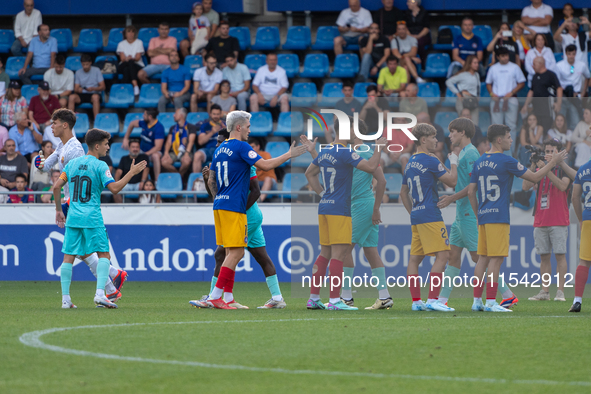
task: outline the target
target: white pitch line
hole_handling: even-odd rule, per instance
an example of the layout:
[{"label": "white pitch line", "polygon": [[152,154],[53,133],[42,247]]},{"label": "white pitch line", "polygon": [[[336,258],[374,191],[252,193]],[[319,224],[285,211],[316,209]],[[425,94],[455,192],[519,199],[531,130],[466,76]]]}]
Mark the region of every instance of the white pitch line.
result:
[{"label": "white pitch line", "polygon": [[[311,370],[292,370],[280,368],[253,367],[240,365],[224,365],[190,361],[163,360],[137,357],[132,357],[92,352],[61,347],[44,343],[40,338],[45,335],[69,330],[157,325],[206,324],[249,323],[284,322],[339,320],[378,320],[371,318],[340,318],[318,319],[312,318],[308,319],[245,320],[205,321],[179,322],[134,323],[103,325],[93,325],[46,329],[25,333],[19,338],[20,342],[27,346],[68,354],[114,360],[197,367],[255,372],[268,372],[301,375],[307,374],[312,375],[356,377],[403,379],[478,383],[544,385],[558,386],[562,385],[591,387],[591,382],[581,381],[566,382],[547,380],[514,380],[490,378],[480,378],[395,374],[390,374],[355,372]],[[568,316],[535,316],[535,318],[562,318]],[[404,317],[390,317],[386,319],[404,319]],[[464,318],[478,318],[465,316]],[[524,316],[520,318],[529,318]]]}]

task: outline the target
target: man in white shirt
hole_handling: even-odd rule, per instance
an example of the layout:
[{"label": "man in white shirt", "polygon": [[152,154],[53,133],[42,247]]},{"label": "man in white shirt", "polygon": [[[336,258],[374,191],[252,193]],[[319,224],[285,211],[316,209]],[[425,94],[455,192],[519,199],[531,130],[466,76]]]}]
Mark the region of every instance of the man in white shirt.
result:
[{"label": "man in white shirt", "polygon": [[349,8],[342,10],[336,22],[339,31],[341,35],[334,38],[334,51],[335,55],[343,54],[343,47],[349,45],[358,45],[359,39],[369,31],[369,27],[373,22],[371,14],[368,10],[360,6],[360,0],[349,0]]},{"label": "man in white shirt", "polygon": [[[575,60],[583,62],[584,64],[588,66],[588,42],[590,37],[588,31],[579,31],[580,25],[585,25],[589,26],[590,24],[589,20],[582,15],[579,19],[581,23],[575,23],[572,18],[565,19],[563,23],[556,31],[554,35],[554,39],[562,44],[564,57],[566,59],[566,48],[571,45],[575,45],[577,55]],[[567,34],[562,34],[565,29],[567,30]]]},{"label": "man in white shirt", "polygon": [[249,93],[251,81],[251,76],[247,66],[238,62],[236,56],[233,54],[228,54],[225,60],[227,66],[223,70],[223,80],[229,80],[231,89],[230,92],[230,96],[236,98],[238,110],[246,111],[247,107],[247,99],[249,99]]},{"label": "man in white shirt", "polygon": [[250,96],[250,106],[251,112],[259,112],[259,105],[264,105],[268,104],[271,107],[276,107],[277,103],[280,103],[281,112],[289,112],[289,101],[286,92],[289,85],[288,79],[285,70],[281,67],[277,65],[277,55],[274,53],[269,53],[266,59],[266,65],[259,68],[256,73],[253,83],[253,89],[254,93]]},{"label": "man in white shirt", "polygon": [[490,104],[492,124],[503,124],[511,128],[515,136],[519,102],[515,95],[524,87],[526,80],[524,75],[519,66],[509,61],[509,50],[505,47],[498,47],[496,53],[499,62],[490,67],[486,79],[487,88],[492,99]]},{"label": "man in white shirt", "polygon": [[553,17],[553,9],[548,5],[542,3],[542,0],[531,0],[532,4],[530,6],[526,6],[522,11],[521,20],[527,27],[533,30],[537,33],[541,33],[545,35],[547,39],[549,47],[554,51],[554,42],[551,30],[551,24]]},{"label": "man in white shirt", "polygon": [[48,83],[53,94],[58,97],[61,108],[65,108],[68,103],[68,98],[74,88],[74,73],[70,70],[65,68],[65,57],[62,55],[57,55],[54,64],[54,68],[51,68],[44,73],[43,79]]},{"label": "man in white shirt", "polygon": [[42,16],[39,10],[34,9],[34,0],[24,0],[24,11],[19,12],[16,17],[14,27],[15,40],[11,48],[11,51],[14,56],[24,56],[22,49],[27,48],[32,38],[38,34],[37,29],[42,23]]},{"label": "man in white shirt", "polygon": [[565,48],[566,58],[556,64],[556,74],[563,90],[563,95],[566,99],[562,101],[561,113],[567,117],[570,128],[574,128],[580,120],[582,112],[582,106],[581,97],[584,97],[587,90],[589,79],[591,77],[589,69],[587,65],[581,61],[576,60],[578,51],[576,45],[572,44]]},{"label": "man in white shirt", "polygon": [[222,71],[216,68],[217,64],[217,60],[214,54],[212,53],[206,55],[204,60],[205,66],[196,70],[195,70],[193,78],[194,84],[194,92],[191,96],[190,105],[191,112],[198,112],[198,102],[203,101],[207,101],[207,111],[210,112],[211,100],[218,92],[219,85],[222,80]]}]

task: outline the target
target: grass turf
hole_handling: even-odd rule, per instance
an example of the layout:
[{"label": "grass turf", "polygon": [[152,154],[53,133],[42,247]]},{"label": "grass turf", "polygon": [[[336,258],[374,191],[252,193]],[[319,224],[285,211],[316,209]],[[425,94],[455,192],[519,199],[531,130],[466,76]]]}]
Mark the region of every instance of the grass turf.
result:
[{"label": "grass turf", "polygon": [[[470,312],[471,298],[450,299],[449,305],[457,308],[455,313],[411,312],[407,289],[396,289],[393,309],[367,312],[362,308],[371,305],[375,299],[355,299],[361,310],[356,312],[307,311],[304,299],[289,299],[289,285],[281,285],[289,307],[284,310],[219,311],[193,309],[187,302],[208,292],[209,283],[130,282],[125,286],[118,310],[98,309],[92,303],[94,282],[72,282],[71,294],[78,310],[61,310],[60,286],[58,282],[0,282],[0,393],[165,393],[178,392],[239,393],[316,392],[331,393],[380,391],[458,393],[591,392],[591,380],[588,367],[591,360],[590,303],[578,314],[567,313],[573,289],[567,292],[568,302],[530,302],[526,299],[538,290],[518,288],[514,291],[522,299],[512,313],[499,314]],[[46,344],[104,354],[160,360],[173,364],[99,358],[62,353],[25,346],[18,340],[23,333],[50,328],[134,323],[149,324],[78,329],[50,333],[39,338]],[[236,283],[237,301],[254,308],[270,298],[264,283]],[[195,362],[263,368],[267,371],[198,366]],[[285,373],[269,370],[275,368],[313,371],[317,373]]]}]

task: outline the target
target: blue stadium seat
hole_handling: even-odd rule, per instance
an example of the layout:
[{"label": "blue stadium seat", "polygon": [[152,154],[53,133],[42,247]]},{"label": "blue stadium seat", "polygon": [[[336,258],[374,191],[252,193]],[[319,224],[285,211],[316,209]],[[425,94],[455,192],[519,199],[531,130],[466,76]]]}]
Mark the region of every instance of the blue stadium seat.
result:
[{"label": "blue stadium seat", "polygon": [[[450,28],[454,39],[458,36],[461,35],[461,29],[459,26],[455,25],[443,25],[439,27],[438,32],[438,37],[440,31],[445,28]],[[437,44],[433,44],[433,49],[438,50],[451,51],[452,49],[452,44],[439,44],[435,43]]]},{"label": "blue stadium seat", "polygon": [[[290,143],[283,141],[272,141],[267,143],[265,150],[267,152],[274,158],[278,157],[284,154],[289,151],[290,147]],[[283,163],[280,167],[286,166],[289,162],[289,159],[287,162]]]},{"label": "blue stadium seat", "polygon": [[352,78],[356,77],[359,72],[359,58],[357,54],[341,54],[336,56],[334,64],[334,71],[330,74],[331,78]]},{"label": "blue stadium seat", "polygon": [[21,89],[21,93],[24,98],[26,99],[27,103],[28,106],[30,103],[31,98],[38,95],[38,85],[36,84],[32,84],[30,85],[23,85]]},{"label": "blue stadium seat", "polygon": [[177,48],[181,47],[180,46],[180,42],[184,39],[188,39],[188,28],[186,27],[173,27],[175,28],[170,28],[169,35],[170,36],[175,37],[177,40]]},{"label": "blue stadium seat", "polygon": [[133,105],[137,108],[153,108],[157,107],[158,101],[161,96],[162,96],[161,85],[156,83],[142,85],[140,91],[139,100]]},{"label": "blue stadium seat", "polygon": [[321,106],[329,106],[333,107],[340,99],[344,97],[344,95],[342,92],[343,84],[340,82],[336,83],[325,83],[323,87],[321,96],[319,104]]},{"label": "blue stadium seat", "polygon": [[392,198],[398,198],[402,183],[403,178],[402,174],[398,173],[389,173],[385,174],[386,179],[386,186],[387,190],[386,194],[388,194]]},{"label": "blue stadium seat", "polygon": [[88,154],[88,145],[85,143],[83,143],[81,144],[86,155],[87,152]]},{"label": "blue stadium seat", "polygon": [[94,127],[108,132],[113,136],[119,135],[119,119],[117,113],[99,113],[96,117],[94,121]]},{"label": "blue stadium seat", "polygon": [[[191,191],[194,183],[196,179],[203,179],[203,177],[202,173],[191,173],[189,176],[186,188],[187,191]],[[206,198],[209,196],[206,190],[205,192],[198,193],[196,196],[199,198]]]},{"label": "blue stadium seat", "polygon": [[339,31],[337,26],[321,26],[317,29],[316,36],[316,40],[312,47],[313,50],[321,50],[321,51],[334,49],[334,38],[340,35]]},{"label": "blue stadium seat", "polygon": [[430,107],[434,106],[438,104],[440,100],[440,92],[439,85],[433,81],[428,83],[424,83],[418,84],[418,97],[424,98],[428,105]]},{"label": "blue stadium seat", "polygon": [[447,53],[432,53],[427,56],[425,69],[422,73],[422,78],[445,78],[447,75],[447,71],[449,67],[451,62],[450,57]]},{"label": "blue stadium seat", "polygon": [[305,58],[304,64],[304,68],[299,77],[306,78],[325,78],[329,71],[329,60],[327,55],[322,53],[315,53],[313,54],[307,54]]},{"label": "blue stadium seat", "polygon": [[303,116],[301,112],[282,112],[279,116],[276,129],[273,134],[274,136],[291,137],[293,132],[294,135],[300,135],[304,130],[304,123]]},{"label": "blue stadium seat", "polygon": [[[331,114],[323,114],[324,121],[326,122],[326,126],[322,120],[321,118],[320,120],[320,124],[314,120],[312,122],[312,126],[313,136],[316,137],[324,137],[327,125],[329,129],[334,126],[334,116]],[[307,128],[306,131],[307,133]]]},{"label": "blue stadium seat", "polygon": [[157,37],[159,36],[158,29],[156,28],[141,28],[138,33],[138,39],[139,39],[143,42],[145,51],[147,52],[149,44],[149,42],[152,38]]},{"label": "blue stadium seat", "polygon": [[557,63],[560,61],[562,61],[564,58],[564,53],[562,52],[558,52],[560,53],[554,53],[554,56]]},{"label": "blue stadium seat", "polygon": [[453,94],[449,88],[446,88],[445,97],[441,103],[442,108],[443,107],[455,107],[457,97],[454,93]]},{"label": "blue stadium seat", "polygon": [[58,52],[66,52],[73,48],[73,44],[72,33],[69,28],[65,28],[61,29],[55,29],[51,30],[50,35],[56,39],[58,43]]},{"label": "blue stadium seat", "polygon": [[437,124],[443,128],[445,136],[448,136],[450,132],[449,131],[448,127],[451,121],[457,118],[458,117],[456,112],[446,111],[444,112],[438,112],[435,116],[434,123]]},{"label": "blue stadium seat", "polygon": [[266,64],[266,55],[262,54],[247,54],[244,59],[244,63],[248,68],[250,73],[253,78],[256,73],[258,69]]},{"label": "blue stadium seat", "polygon": [[89,129],[90,127],[89,119],[87,114],[85,113],[77,113],[76,116],[76,123],[74,128],[75,134],[77,138],[83,138]]},{"label": "blue stadium seat", "polygon": [[[165,191],[169,192],[182,191],[182,179],[180,173],[161,173],[158,178],[157,183],[157,191]],[[173,199],[177,197],[177,194],[161,194],[161,198],[166,199]]]},{"label": "blue stadium seat", "polygon": [[[100,55],[102,56],[97,56],[95,59],[95,64],[101,62],[106,62],[108,61],[116,65],[119,63],[117,56],[111,55]],[[103,78],[107,80],[112,80],[115,76],[114,72],[111,74],[103,74]]]},{"label": "blue stadium seat", "polygon": [[263,112],[251,112],[252,117],[250,118],[251,125],[250,129],[251,131],[250,135],[254,137],[263,137],[268,135],[272,132],[273,128],[273,124],[272,117],[270,112],[265,111]]},{"label": "blue stadium seat", "polygon": [[174,126],[176,122],[174,120],[174,113],[172,112],[164,112],[159,114],[157,118],[163,125],[165,130],[165,134],[167,135],[169,131],[171,126]]},{"label": "blue stadium seat", "polygon": [[280,43],[280,37],[279,30],[277,26],[268,26],[264,27],[259,27],[256,32],[255,43],[252,47],[253,50],[274,50],[279,47]]},{"label": "blue stadium seat", "polygon": [[208,113],[206,112],[192,112],[187,115],[187,122],[195,125],[208,119],[209,117]]},{"label": "blue stadium seat", "polygon": [[488,25],[475,25],[473,31],[473,33],[481,39],[483,47],[486,47],[492,41],[493,37],[492,30],[490,26]]},{"label": "blue stadium seat", "polygon": [[109,33],[108,40],[108,42],[104,49],[105,52],[115,52],[119,43],[124,40],[123,34],[124,30],[124,28],[112,28]]},{"label": "blue stadium seat", "polygon": [[105,104],[105,108],[129,108],[135,101],[133,89],[133,84],[112,84],[109,95],[109,101]]},{"label": "blue stadium seat", "polygon": [[78,41],[78,45],[74,49],[75,52],[95,53],[103,49],[103,37],[101,29],[81,29]]},{"label": "blue stadium seat", "polygon": [[292,90],[291,103],[292,107],[297,106],[306,107],[315,105],[317,101],[317,89],[315,84],[310,82],[300,83],[294,83]]},{"label": "blue stadium seat", "polygon": [[481,82],[480,93],[479,106],[489,108],[490,102],[490,95],[486,86],[486,82]]},{"label": "blue stadium seat", "polygon": [[18,74],[19,70],[24,66],[25,58],[24,56],[14,57],[14,56],[8,58],[5,65],[5,71],[8,75],[11,80],[18,80],[21,78]]},{"label": "blue stadium seat", "polygon": [[119,166],[121,158],[128,155],[129,153],[128,151],[123,149],[122,147],[122,143],[116,142],[117,143],[112,143],[110,146],[109,156],[110,156],[113,163],[113,167],[117,168]]},{"label": "blue stadium seat", "polygon": [[309,48],[311,44],[311,35],[310,28],[306,26],[293,26],[288,29],[286,40],[282,47],[285,50],[305,50]]},{"label": "blue stadium seat", "polygon": [[486,136],[487,131],[489,126],[491,125],[491,121],[490,112],[486,111],[480,111],[479,114],[479,124],[478,124],[484,136]]},{"label": "blue stadium seat", "polygon": [[299,72],[299,57],[295,54],[280,54],[276,57],[278,57],[278,65],[285,69],[288,78],[292,78],[296,77]]},{"label": "blue stadium seat", "polygon": [[193,72],[198,68],[202,67],[203,63],[203,60],[201,55],[190,55],[184,58],[184,65],[189,68],[190,68],[191,72]]},{"label": "blue stadium seat", "polygon": [[240,46],[241,51],[248,49],[251,45],[251,38],[250,31],[248,27],[231,27],[229,30],[229,35],[238,39]]},{"label": "blue stadium seat", "polygon": [[[127,113],[124,120],[124,124],[123,128],[119,134],[120,137],[124,137],[128,127],[131,122],[135,120],[143,120],[143,114],[144,113],[141,112],[137,113]],[[130,137],[134,137],[135,138],[140,137],[142,129],[138,127],[137,127],[132,130]]]},{"label": "blue stadium seat", "polygon": [[359,101],[363,104],[367,99],[367,94],[366,90],[368,86],[372,85],[372,83],[366,82],[358,82],[354,85],[354,89],[353,96]]},{"label": "blue stadium seat", "polygon": [[0,53],[9,53],[12,45],[15,39],[13,30],[11,29],[0,29]]},{"label": "blue stadium seat", "polygon": [[283,191],[291,191],[292,193],[284,196],[293,200],[295,200],[298,198],[298,193],[300,189],[308,184],[307,178],[306,178],[304,173],[286,173],[283,180]]},{"label": "blue stadium seat", "polygon": [[82,68],[81,61],[80,62],[81,57],[79,56],[67,56],[65,64],[65,68],[66,68],[74,72],[74,73],[78,70]]}]

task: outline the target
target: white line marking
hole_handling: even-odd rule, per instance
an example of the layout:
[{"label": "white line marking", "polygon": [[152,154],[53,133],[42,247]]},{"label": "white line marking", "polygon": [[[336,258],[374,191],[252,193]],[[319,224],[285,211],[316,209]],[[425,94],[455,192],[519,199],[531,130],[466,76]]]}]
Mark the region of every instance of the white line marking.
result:
[{"label": "white line marking", "polygon": [[[311,318],[307,319],[244,320],[206,321],[178,322],[134,323],[102,325],[92,325],[72,327],[53,328],[25,333],[19,339],[24,345],[66,354],[124,361],[141,362],[156,364],[162,364],[244,371],[257,372],[269,372],[299,375],[352,376],[374,378],[382,378],[443,381],[476,383],[509,384],[544,385],[559,386],[557,385],[591,387],[591,382],[583,381],[575,381],[569,382],[546,380],[514,380],[490,378],[481,378],[438,376],[355,372],[312,370],[292,370],[280,368],[253,367],[240,365],[224,365],[190,361],[163,360],[138,357],[132,357],[92,352],[61,347],[44,343],[40,338],[45,335],[68,330],[159,325],[205,324],[250,323],[285,322],[340,320],[379,320],[374,318],[334,318],[322,319]],[[569,316],[532,316],[531,318],[563,318]],[[386,319],[405,319],[405,317],[390,317]],[[479,318],[466,316],[457,318]],[[502,318],[517,318],[508,316]],[[530,318],[523,316],[519,318]]]}]

